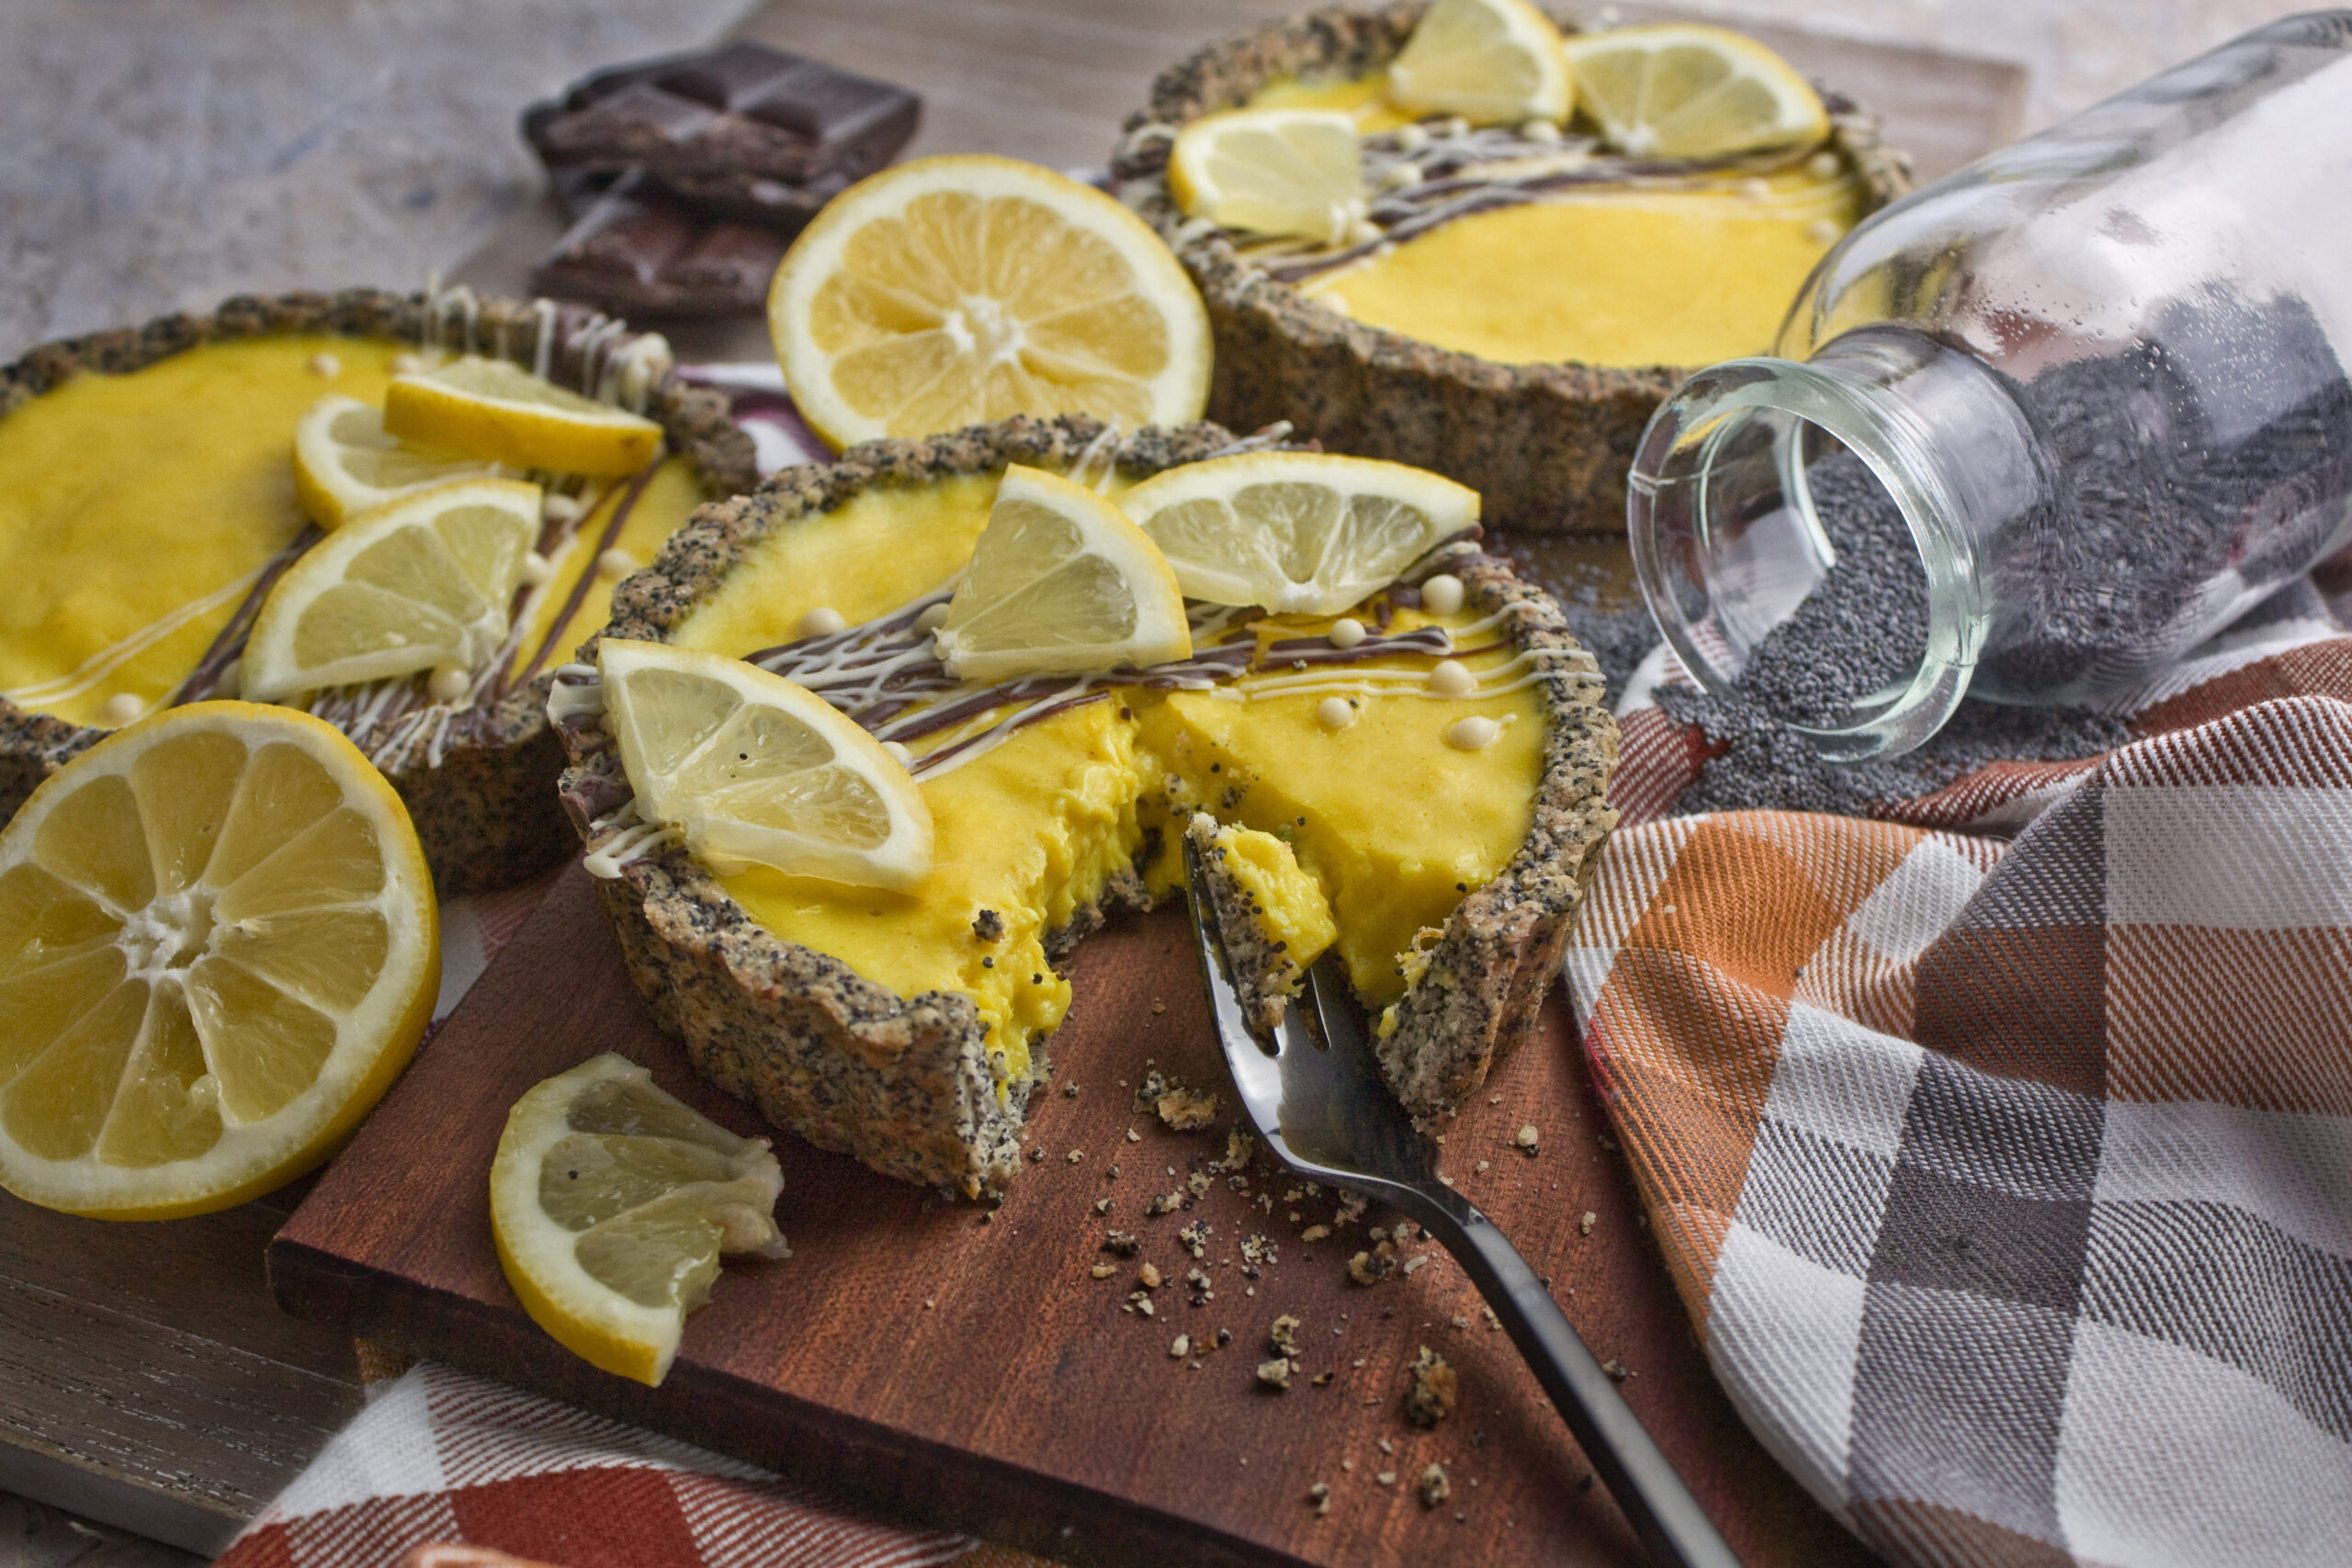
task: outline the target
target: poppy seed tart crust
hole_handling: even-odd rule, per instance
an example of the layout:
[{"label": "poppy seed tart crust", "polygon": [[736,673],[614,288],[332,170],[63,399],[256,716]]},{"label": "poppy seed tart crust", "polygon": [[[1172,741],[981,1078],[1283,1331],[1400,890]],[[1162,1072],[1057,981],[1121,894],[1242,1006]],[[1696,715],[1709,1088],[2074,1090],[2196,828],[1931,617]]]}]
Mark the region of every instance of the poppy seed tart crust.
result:
[{"label": "poppy seed tart crust", "polygon": [[[897,1178],[974,1194],[1002,1188],[1017,1171],[1023,1118],[1039,1074],[1034,1060],[1007,1076],[972,997],[943,987],[903,997],[832,955],[780,936],[754,919],[716,875],[674,843],[621,860],[599,886],[633,981],[707,1079],[757,1106],[769,1121]],[[1379,1049],[1390,1082],[1418,1115],[1442,1115],[1478,1085],[1496,1055],[1524,1037],[1557,964],[1567,925],[1614,816],[1601,799],[1618,744],[1592,661],[1568,637],[1556,606],[1498,559],[1472,553],[1442,561],[1464,582],[1468,609],[1505,618],[1519,649],[1543,650],[1533,685],[1544,728],[1528,829],[1501,871],[1456,903],[1442,929],[1426,931]],[[880,441],[850,449],[837,464],[786,469],[752,495],[705,506],[651,565],[618,587],[607,636],[666,642],[766,540],[874,491],[941,483],[1019,463],[1060,470],[1102,448],[1103,426],[1080,415],[1046,422],[1019,419],[922,441]],[[631,789],[600,720],[559,724],[571,763],[562,778],[563,803],[590,851],[606,851],[629,831]],[[1055,961],[1113,910],[1149,908],[1148,861],[1167,845],[1147,841],[1046,940]],[[1133,479],[1226,449],[1232,438],[1213,424],[1140,432],[1114,448],[1120,476]]]}]

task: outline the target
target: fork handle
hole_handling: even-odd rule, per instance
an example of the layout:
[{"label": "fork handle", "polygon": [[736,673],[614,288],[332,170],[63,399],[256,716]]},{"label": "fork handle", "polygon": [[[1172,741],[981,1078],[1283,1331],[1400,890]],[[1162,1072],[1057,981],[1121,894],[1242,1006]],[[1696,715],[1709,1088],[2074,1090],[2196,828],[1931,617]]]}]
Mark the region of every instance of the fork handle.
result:
[{"label": "fork handle", "polygon": [[1741,1568],[1736,1558],[1527,1263],[1476,1206],[1449,1189],[1398,1188],[1384,1194],[1435,1235],[1464,1268],[1562,1415],[1571,1432],[1656,1563],[1675,1568]]}]

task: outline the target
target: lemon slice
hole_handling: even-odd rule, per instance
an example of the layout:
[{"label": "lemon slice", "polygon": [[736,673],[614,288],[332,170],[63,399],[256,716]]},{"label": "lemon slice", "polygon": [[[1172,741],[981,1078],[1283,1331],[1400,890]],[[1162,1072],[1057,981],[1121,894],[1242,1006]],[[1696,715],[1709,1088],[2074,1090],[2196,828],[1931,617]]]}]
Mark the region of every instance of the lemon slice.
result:
[{"label": "lemon slice", "polygon": [[1398,105],[1419,114],[1453,114],[1479,123],[1567,118],[1577,94],[1557,28],[1527,0],[1435,0],[1390,66],[1389,95]]},{"label": "lemon slice", "polygon": [[435,670],[475,671],[493,655],[508,636],[513,600],[540,527],[541,491],[534,485],[510,479],[457,480],[420,491],[350,522],[299,558],[272,588],[255,620],[242,661],[242,691],[254,700],[277,700],[305,690]]},{"label": "lemon slice", "polygon": [[1186,215],[1205,217],[1223,227],[1272,235],[1296,235],[1336,246],[1348,241],[1366,219],[1367,207],[1355,117],[1336,111],[1263,109],[1210,115],[1188,124],[1175,140],[1170,169],[1171,192]]},{"label": "lemon slice", "polygon": [[1118,502],[1163,552],[1186,595],[1212,603],[1261,607],[1278,613],[1336,615],[1377,591],[1435,546],[1478,525],[1479,494],[1430,472],[1390,462],[1323,454],[1266,452],[1205,460],[1165,471],[1126,491]]},{"label": "lemon slice", "polygon": [[1110,197],[1041,167],[988,155],[928,157],[881,172],[836,197],[798,238],[776,273],[768,303],[772,336],[790,394],[813,428],[837,446],[880,436],[920,436],[1022,414],[1090,413],[1136,425],[1196,420],[1205,406],[1211,351],[1204,307],[1177,259],[1142,220]]},{"label": "lemon slice", "polygon": [[110,1219],[159,1219],[225,1208],[267,1191],[324,1158],[390,1086],[422,1037],[438,987],[437,915],[429,874],[405,809],[383,777],[343,735],[311,716],[235,701],[176,707],[105,738],[40,784],[0,835],[0,1186],[37,1204]]},{"label": "lemon slice", "polygon": [[663,435],[656,422],[571,392],[504,360],[469,355],[433,369],[395,377],[387,390],[383,423],[389,434],[414,445],[523,468],[590,475],[632,474],[653,459]]},{"label": "lemon slice", "polygon": [[1772,51],[1734,32],[1700,25],[1665,24],[1620,28],[1574,37],[1566,43],[1583,107],[1599,124],[1611,143],[1635,156],[1677,159],[1711,158],[1819,141],[1829,132],[1826,110],[1811,85]]},{"label": "lemon slice", "polygon": [[609,1052],[534,1087],[513,1106],[492,1167],[490,1197],[493,1240],[506,1277],[529,1315],[560,1343],[604,1371],[659,1385],[674,1358],[685,1316],[707,1300],[722,1252],[789,1256],[772,1216],[783,1179],[766,1141],[737,1137],[653,1085],[647,1069]]},{"label": "lemon slice", "polygon": [[1185,658],[1191,653],[1190,633],[1179,581],[1155,545],[1111,502],[1058,476],[1016,465],[1008,467],[968,567],[935,634],[935,648],[950,673],[962,680],[994,681],[1028,673],[1080,673]]},{"label": "lemon slice", "polygon": [[690,852],[719,864],[752,863],[850,886],[911,890],[929,874],[933,856],[933,824],[928,807],[907,770],[864,730],[806,688],[738,660],[653,643],[608,638],[600,644],[600,664],[609,724],[644,820],[680,828]]},{"label": "lemon slice", "polygon": [[496,476],[497,465],[411,446],[384,433],[382,410],[346,396],[330,394],[314,404],[297,425],[294,447],[294,474],[298,499],[304,513],[323,530],[333,531],[352,516],[432,484],[462,478]]}]

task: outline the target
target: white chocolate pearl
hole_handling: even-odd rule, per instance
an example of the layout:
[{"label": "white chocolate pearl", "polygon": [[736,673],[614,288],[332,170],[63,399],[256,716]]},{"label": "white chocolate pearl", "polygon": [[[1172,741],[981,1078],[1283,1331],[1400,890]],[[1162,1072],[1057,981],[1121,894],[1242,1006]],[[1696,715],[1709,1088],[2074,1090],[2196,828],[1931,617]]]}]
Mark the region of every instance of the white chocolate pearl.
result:
[{"label": "white chocolate pearl", "polygon": [[1492,744],[1500,735],[1500,726],[1493,719],[1480,716],[1473,716],[1458,720],[1443,731],[1443,739],[1448,745],[1463,750],[1477,750]]},{"label": "white chocolate pearl", "polygon": [[1437,696],[1460,697],[1471,694],[1476,688],[1476,677],[1460,661],[1449,659],[1441,660],[1430,670],[1427,678],[1427,689]]},{"label": "white chocolate pearl", "polygon": [[1429,132],[1419,124],[1408,124],[1399,128],[1395,133],[1396,143],[1400,151],[1408,153],[1423,150],[1429,143]]},{"label": "white chocolate pearl", "polygon": [[560,492],[550,491],[543,497],[542,509],[543,516],[548,520],[561,524],[576,521],[582,514],[583,510],[582,502],[572,496]]},{"label": "white chocolate pearl", "polygon": [[428,362],[420,354],[404,352],[394,355],[390,363],[390,368],[395,375],[412,375],[421,373],[428,367]]},{"label": "white chocolate pearl", "polygon": [[1379,187],[1385,192],[1407,188],[1419,185],[1423,180],[1421,171],[1415,164],[1400,163],[1391,167],[1380,177]]},{"label": "white chocolate pearl", "polygon": [[1333,622],[1327,634],[1327,638],[1333,647],[1344,650],[1351,649],[1359,646],[1365,640],[1367,630],[1361,621],[1350,616],[1341,616]]},{"label": "white chocolate pearl", "polygon": [[454,665],[444,665],[433,669],[426,686],[435,703],[447,704],[455,703],[466,695],[471,685],[469,674],[466,670]]},{"label": "white chocolate pearl", "polygon": [[910,749],[901,743],[894,741],[883,741],[881,749],[902,767],[910,767],[913,756]]},{"label": "white chocolate pearl", "polygon": [[639,564],[634,557],[623,549],[613,547],[605,550],[597,558],[597,568],[602,574],[617,578],[637,570]]},{"label": "white chocolate pearl", "polygon": [[232,659],[223,665],[217,673],[211,695],[216,698],[229,699],[237,697],[241,690],[242,671],[241,660]]},{"label": "white chocolate pearl", "polygon": [[1351,704],[1338,696],[1330,696],[1322,700],[1317,710],[1317,720],[1323,728],[1335,731],[1346,728],[1355,721],[1357,712]]},{"label": "white chocolate pearl", "polygon": [[1817,219],[1806,226],[1805,237],[1810,241],[1826,246],[1836,243],[1843,233],[1842,228],[1833,220],[1826,219]]},{"label": "white chocolate pearl", "polygon": [[527,552],[520,571],[521,581],[531,586],[540,586],[551,581],[555,573],[555,567],[548,558],[537,551]]},{"label": "white chocolate pearl", "polygon": [[1464,597],[1464,589],[1460,578],[1442,572],[1427,579],[1419,585],[1423,607],[1432,615],[1451,615],[1461,609]]},{"label": "white chocolate pearl", "polygon": [[340,374],[342,367],[339,359],[332,354],[322,352],[313,355],[308,362],[308,368],[312,375],[326,378],[331,378]]},{"label": "white chocolate pearl", "polygon": [[1759,177],[1752,177],[1741,182],[1740,189],[1744,197],[1751,200],[1767,200],[1772,193],[1769,182]]},{"label": "white chocolate pearl", "polygon": [[951,605],[949,601],[942,601],[926,607],[918,616],[915,623],[917,629],[924,631],[935,630],[947,617]]},{"label": "white chocolate pearl", "polygon": [[1561,129],[1555,122],[1543,118],[1532,118],[1520,125],[1519,133],[1524,139],[1541,143],[1558,143],[1562,138]]},{"label": "white chocolate pearl", "polygon": [[111,728],[120,728],[138,718],[145,711],[146,704],[133,694],[120,693],[107,699],[101,711],[102,722]]},{"label": "white chocolate pearl", "polygon": [[1808,162],[1807,167],[1809,175],[1817,179],[1827,179],[1837,175],[1840,167],[1839,158],[1833,152],[1826,151],[1815,153]]},{"label": "white chocolate pearl", "polygon": [[844,630],[848,624],[844,615],[830,606],[819,606],[807,611],[797,622],[797,634],[801,639],[829,636]]}]

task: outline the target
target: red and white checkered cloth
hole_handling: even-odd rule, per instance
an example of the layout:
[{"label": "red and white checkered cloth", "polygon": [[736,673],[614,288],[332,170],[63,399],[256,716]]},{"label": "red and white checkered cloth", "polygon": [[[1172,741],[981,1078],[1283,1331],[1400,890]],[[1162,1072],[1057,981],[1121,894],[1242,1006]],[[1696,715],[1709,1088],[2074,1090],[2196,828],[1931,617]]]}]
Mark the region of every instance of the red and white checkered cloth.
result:
[{"label": "red and white checkered cloth", "polygon": [[[2144,698],[2130,720],[2143,739],[2103,760],[1989,768],[1925,800],[1881,803],[1882,821],[1762,811],[1670,819],[1662,814],[1694,773],[1702,746],[1652,706],[1626,715],[1627,753],[1611,795],[1631,821],[1610,842],[1566,962],[1589,1059],[1710,1361],[1754,1432],[1814,1495],[1877,1550],[1922,1568],[2339,1564],[2352,1561],[2352,639],[2318,630],[2222,648]],[[2031,817],[2015,843],[1933,828],[2002,826]]]}]

